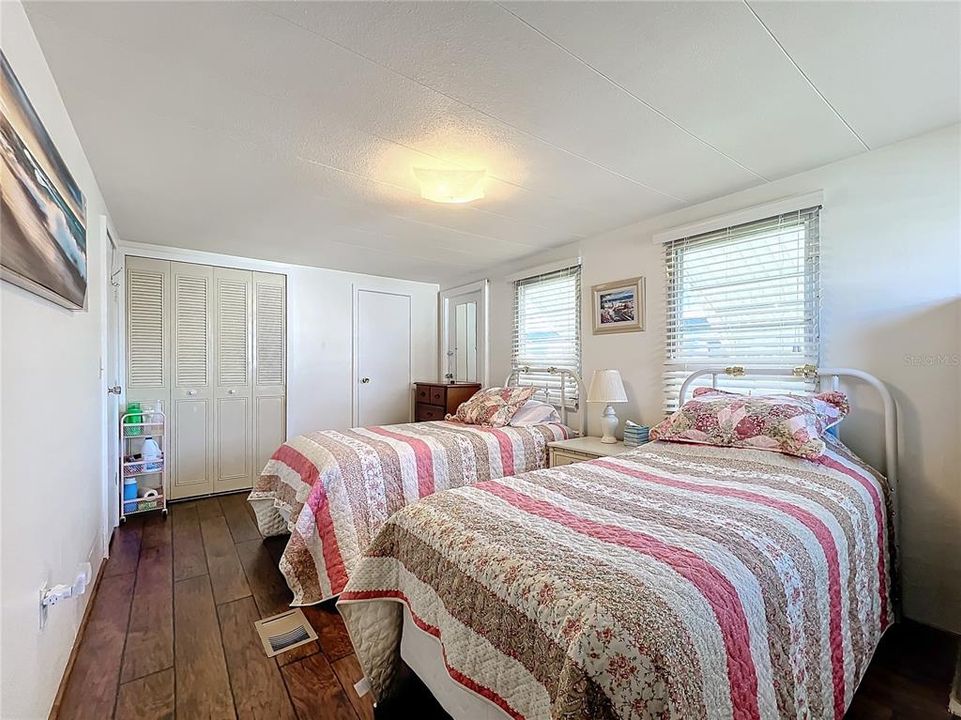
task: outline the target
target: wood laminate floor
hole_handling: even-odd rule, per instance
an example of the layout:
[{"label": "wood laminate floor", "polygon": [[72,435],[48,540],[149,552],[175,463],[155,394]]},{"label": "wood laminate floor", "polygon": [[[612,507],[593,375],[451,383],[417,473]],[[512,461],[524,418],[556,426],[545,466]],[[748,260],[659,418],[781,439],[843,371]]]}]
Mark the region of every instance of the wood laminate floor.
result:
[{"label": "wood laminate floor", "polygon": [[[61,719],[124,720],[264,718],[268,720],[369,720],[376,717],[368,696],[358,699],[352,687],[362,676],[340,616],[330,604],[303,609],[318,635],[318,641],[271,659],[265,657],[252,622],[285,610],[292,596],[276,565],[287,538],[261,539],[244,493],[174,504],[166,521],[159,513],[131,520],[115,533],[111,551],[60,702],[52,715]],[[957,645],[957,638],[910,622],[891,629],[880,647],[847,717],[851,720],[944,720]],[[377,709],[376,720],[407,718],[443,720],[447,718],[424,687],[413,679],[403,695]]]}]

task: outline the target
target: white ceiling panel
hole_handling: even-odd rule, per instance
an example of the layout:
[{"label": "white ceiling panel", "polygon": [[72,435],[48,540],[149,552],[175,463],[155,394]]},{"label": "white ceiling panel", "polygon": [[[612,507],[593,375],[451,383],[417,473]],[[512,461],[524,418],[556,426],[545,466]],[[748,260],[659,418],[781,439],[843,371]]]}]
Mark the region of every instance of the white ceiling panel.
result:
[{"label": "white ceiling panel", "polygon": [[[888,142],[957,120],[957,96],[939,92],[953,76],[937,58],[957,59],[957,36],[944,29],[945,14],[934,7],[884,9],[876,15],[824,4],[755,5],[760,21],[744,3],[413,3],[27,2],[27,10],[123,239],[426,280],[454,277],[864,150],[848,123],[872,143]],[[487,197],[467,206],[443,206],[421,200],[412,167],[486,168]],[[853,51],[844,53],[844,37],[854,37]]]},{"label": "white ceiling panel", "polygon": [[955,1],[935,2],[752,2],[751,6],[807,76],[872,149],[917,134],[957,122],[961,113],[961,3]]},{"label": "white ceiling panel", "polygon": [[757,32],[757,19],[743,3],[692,3],[636,2],[610,3],[601,13],[594,2],[519,2],[505,4],[508,9],[634,96],[641,98],[702,140],[768,179],[783,176],[811,167],[810,162],[824,164],[862,151],[862,145],[808,84],[767,34]]},{"label": "white ceiling panel", "polygon": [[731,191],[758,181],[757,176],[716,153],[634,99],[615,88],[495,4],[483,2],[447,3],[402,3],[335,2],[329,3],[274,3],[270,9],[394,71],[467,104],[545,142],[586,157],[622,175],[686,202],[713,195],[719,186]]}]

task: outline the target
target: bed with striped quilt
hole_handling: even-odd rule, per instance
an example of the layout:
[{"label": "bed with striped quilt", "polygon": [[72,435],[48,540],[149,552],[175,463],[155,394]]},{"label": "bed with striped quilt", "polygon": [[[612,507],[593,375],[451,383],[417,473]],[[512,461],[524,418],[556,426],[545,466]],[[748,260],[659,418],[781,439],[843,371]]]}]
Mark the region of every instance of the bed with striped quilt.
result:
[{"label": "bed with striped quilt", "polygon": [[294,595],[293,605],[310,605],[336,596],[343,589],[357,560],[390,515],[407,504],[441,490],[546,467],[548,442],[573,437],[573,431],[559,423],[543,423],[529,426],[493,428],[443,421],[312,432],[288,440],[272,455],[249,497],[262,535],[269,536],[290,532],[291,536],[279,565]]},{"label": "bed with striped quilt", "polygon": [[842,718],[883,633],[893,621],[891,499],[887,481],[833,439],[824,455],[815,461],[757,450],[654,442],[622,455],[500,479],[439,493],[393,515],[356,566],[338,604],[376,699],[391,695],[400,676],[399,644],[405,604],[418,628],[437,637],[450,677],[512,718],[580,720],[611,718],[729,719]]}]

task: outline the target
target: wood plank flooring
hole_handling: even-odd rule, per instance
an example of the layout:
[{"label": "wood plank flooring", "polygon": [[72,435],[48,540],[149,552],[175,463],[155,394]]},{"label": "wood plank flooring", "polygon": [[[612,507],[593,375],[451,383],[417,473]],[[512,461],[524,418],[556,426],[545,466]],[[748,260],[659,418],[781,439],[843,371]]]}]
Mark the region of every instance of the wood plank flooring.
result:
[{"label": "wood plank flooring", "polygon": [[[162,719],[373,720],[376,715],[368,697],[358,698],[352,687],[362,674],[339,615],[331,603],[303,609],[318,635],[318,641],[271,659],[264,656],[252,622],[287,609],[291,595],[276,565],[287,538],[261,539],[244,493],[174,504],[166,521],[158,514],[132,520],[116,531],[111,550],[60,706],[59,719],[158,720]],[[880,646],[847,716],[848,720],[949,720],[946,708],[958,642],[956,637],[910,622],[892,628]],[[450,720],[422,685],[413,677],[401,696],[377,708],[376,720],[416,717],[420,720]]]}]

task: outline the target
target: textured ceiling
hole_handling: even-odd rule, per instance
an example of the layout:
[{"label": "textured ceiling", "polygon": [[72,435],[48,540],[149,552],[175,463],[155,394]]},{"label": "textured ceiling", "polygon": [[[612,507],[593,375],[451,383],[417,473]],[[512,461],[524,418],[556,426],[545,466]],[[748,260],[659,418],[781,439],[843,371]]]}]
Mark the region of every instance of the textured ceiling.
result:
[{"label": "textured ceiling", "polygon": [[[416,3],[27,2],[26,8],[123,239],[437,282],[909,137],[961,120],[961,5],[955,3],[754,2]],[[414,167],[487,168],[487,197],[468,206],[440,206],[419,199]]]}]

